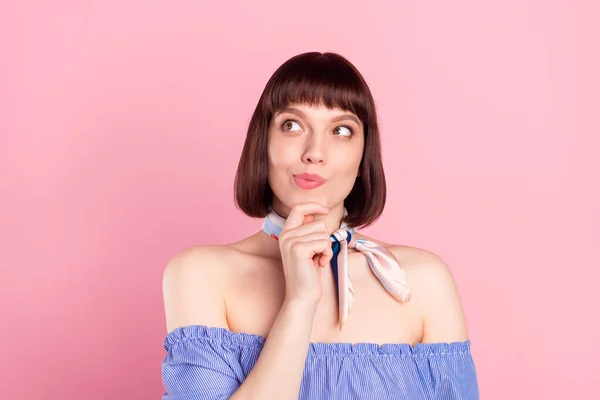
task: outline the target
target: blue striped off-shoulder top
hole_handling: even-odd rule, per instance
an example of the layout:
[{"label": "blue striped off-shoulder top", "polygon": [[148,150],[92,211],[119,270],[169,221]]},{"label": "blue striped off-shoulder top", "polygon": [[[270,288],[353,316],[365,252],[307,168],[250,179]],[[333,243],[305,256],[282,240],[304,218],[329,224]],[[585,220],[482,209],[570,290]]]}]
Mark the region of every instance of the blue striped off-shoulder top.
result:
[{"label": "blue striped off-shoulder top", "polygon": [[[373,343],[310,343],[298,400],[329,399],[351,400],[358,399],[407,399],[474,400],[480,398],[475,366],[470,349],[470,340],[462,342],[445,343],[389,344],[380,345]],[[162,379],[165,390],[162,400],[227,400],[242,383],[258,359],[266,338],[254,334],[233,332],[224,328],[192,325],[178,328],[168,334],[164,341],[164,347],[167,352],[162,363]]]}]

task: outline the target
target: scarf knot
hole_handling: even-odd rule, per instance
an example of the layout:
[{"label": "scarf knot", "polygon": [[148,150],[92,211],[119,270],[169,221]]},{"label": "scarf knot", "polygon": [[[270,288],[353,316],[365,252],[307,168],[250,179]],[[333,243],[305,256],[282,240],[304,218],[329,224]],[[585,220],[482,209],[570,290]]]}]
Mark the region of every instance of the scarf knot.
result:
[{"label": "scarf knot", "polygon": [[[343,222],[340,227],[330,236],[332,244],[332,255],[331,266],[337,291],[339,314],[339,325],[341,329],[346,322],[354,301],[355,295],[350,279],[348,267],[348,248],[356,249],[364,255],[373,273],[379,280],[384,288],[398,301],[405,302],[410,300],[410,290],[406,280],[405,271],[400,265],[393,253],[383,246],[372,241],[355,238],[354,229]],[[286,219],[277,214],[271,207],[261,229],[272,238],[277,240],[285,224]],[[344,209],[344,217],[348,210]]]}]

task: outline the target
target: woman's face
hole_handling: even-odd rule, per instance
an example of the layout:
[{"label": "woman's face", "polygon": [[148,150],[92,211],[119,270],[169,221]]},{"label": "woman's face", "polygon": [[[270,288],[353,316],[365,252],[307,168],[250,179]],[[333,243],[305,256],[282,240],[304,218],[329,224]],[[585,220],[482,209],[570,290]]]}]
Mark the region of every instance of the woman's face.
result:
[{"label": "woman's face", "polygon": [[[293,104],[274,115],[269,127],[268,138],[268,180],[274,194],[273,205],[276,211],[287,213],[292,206],[305,202],[316,202],[330,209],[341,204],[350,192],[358,174],[364,147],[364,126],[356,115],[339,109],[329,109],[324,106],[317,107],[299,104]],[[312,176],[303,176],[303,174],[312,174]]]}]

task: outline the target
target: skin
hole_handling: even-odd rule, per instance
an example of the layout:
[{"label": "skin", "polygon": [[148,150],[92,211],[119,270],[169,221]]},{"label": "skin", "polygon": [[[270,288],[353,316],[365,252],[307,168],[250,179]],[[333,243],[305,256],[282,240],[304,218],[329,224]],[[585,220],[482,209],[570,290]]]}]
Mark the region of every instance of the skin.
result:
[{"label": "skin", "polygon": [[[388,294],[371,271],[364,256],[354,250],[349,250],[349,270],[356,298],[347,323],[341,332],[338,327],[337,300],[331,268],[321,267],[322,297],[316,306],[309,339],[313,342],[333,342],[410,343],[453,342],[467,340],[468,336],[463,309],[450,269],[438,255],[424,249],[381,242],[357,232],[355,237],[380,243],[393,252],[405,270],[412,293],[411,301],[403,304],[396,301]],[[167,265],[163,280],[163,290],[168,331],[187,325],[208,325],[267,337],[285,302],[285,283],[278,243],[260,230],[251,236],[227,245],[193,247],[178,253]],[[325,221],[329,233],[339,227],[343,214],[343,201],[350,191],[357,176],[364,144],[363,127],[356,117],[342,110],[296,104],[289,110],[274,116],[268,132],[269,182],[275,195],[273,206],[278,214],[287,217],[293,206],[308,202],[320,203],[331,211],[325,215],[314,214],[314,219]],[[325,184],[314,190],[302,190],[294,183],[293,174],[302,172],[316,173],[327,179]]]},{"label": "skin", "polygon": [[[354,251],[348,253],[349,271],[356,297],[350,316],[342,331],[338,329],[337,299],[332,273],[328,263],[331,252],[327,235],[339,226],[343,213],[343,200],[349,193],[357,175],[364,143],[361,123],[340,110],[294,105],[293,109],[276,116],[270,126],[268,143],[269,181],[275,196],[273,206],[280,215],[288,218],[278,242],[261,231],[229,245],[192,247],[175,256],[166,267],[163,279],[163,292],[168,332],[186,325],[203,325],[260,335],[267,338],[255,365],[229,398],[239,400],[274,398],[285,400],[298,399],[309,342],[384,343],[450,342],[466,340],[468,336],[461,304],[449,269],[438,256],[422,249],[379,242],[394,253],[405,270],[412,293],[410,302],[403,304],[397,302],[386,292],[370,270],[364,255]],[[303,190],[294,183],[293,174],[302,172],[316,173],[327,179],[324,185],[310,191]],[[376,241],[357,232],[356,237]]]},{"label": "skin", "polygon": [[[312,107],[304,105],[293,105],[274,116],[269,128],[268,155],[269,184],[276,195],[273,201],[273,208],[279,215],[287,216],[292,206],[306,202],[316,202],[330,210],[327,216],[315,215],[315,219],[325,221],[329,230],[333,231],[338,228],[343,214],[343,202],[351,190],[358,174],[364,147],[364,127],[356,116],[340,110],[333,111],[323,107]],[[310,190],[301,190],[294,182],[293,175],[302,172],[317,174],[326,179],[326,183],[318,188]]]}]

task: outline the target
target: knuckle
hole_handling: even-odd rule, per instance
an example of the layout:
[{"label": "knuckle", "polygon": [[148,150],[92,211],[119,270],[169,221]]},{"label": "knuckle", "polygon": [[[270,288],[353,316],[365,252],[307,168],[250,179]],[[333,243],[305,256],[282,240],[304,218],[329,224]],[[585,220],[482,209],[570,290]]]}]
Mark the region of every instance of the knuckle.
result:
[{"label": "knuckle", "polygon": [[301,243],[297,242],[292,244],[291,243],[290,249],[291,253],[296,256],[298,256],[301,254],[302,250],[302,248]]},{"label": "knuckle", "polygon": [[288,239],[290,240],[285,240],[281,242],[281,244],[284,249],[291,250],[297,243],[297,241],[293,240],[293,238]]}]

